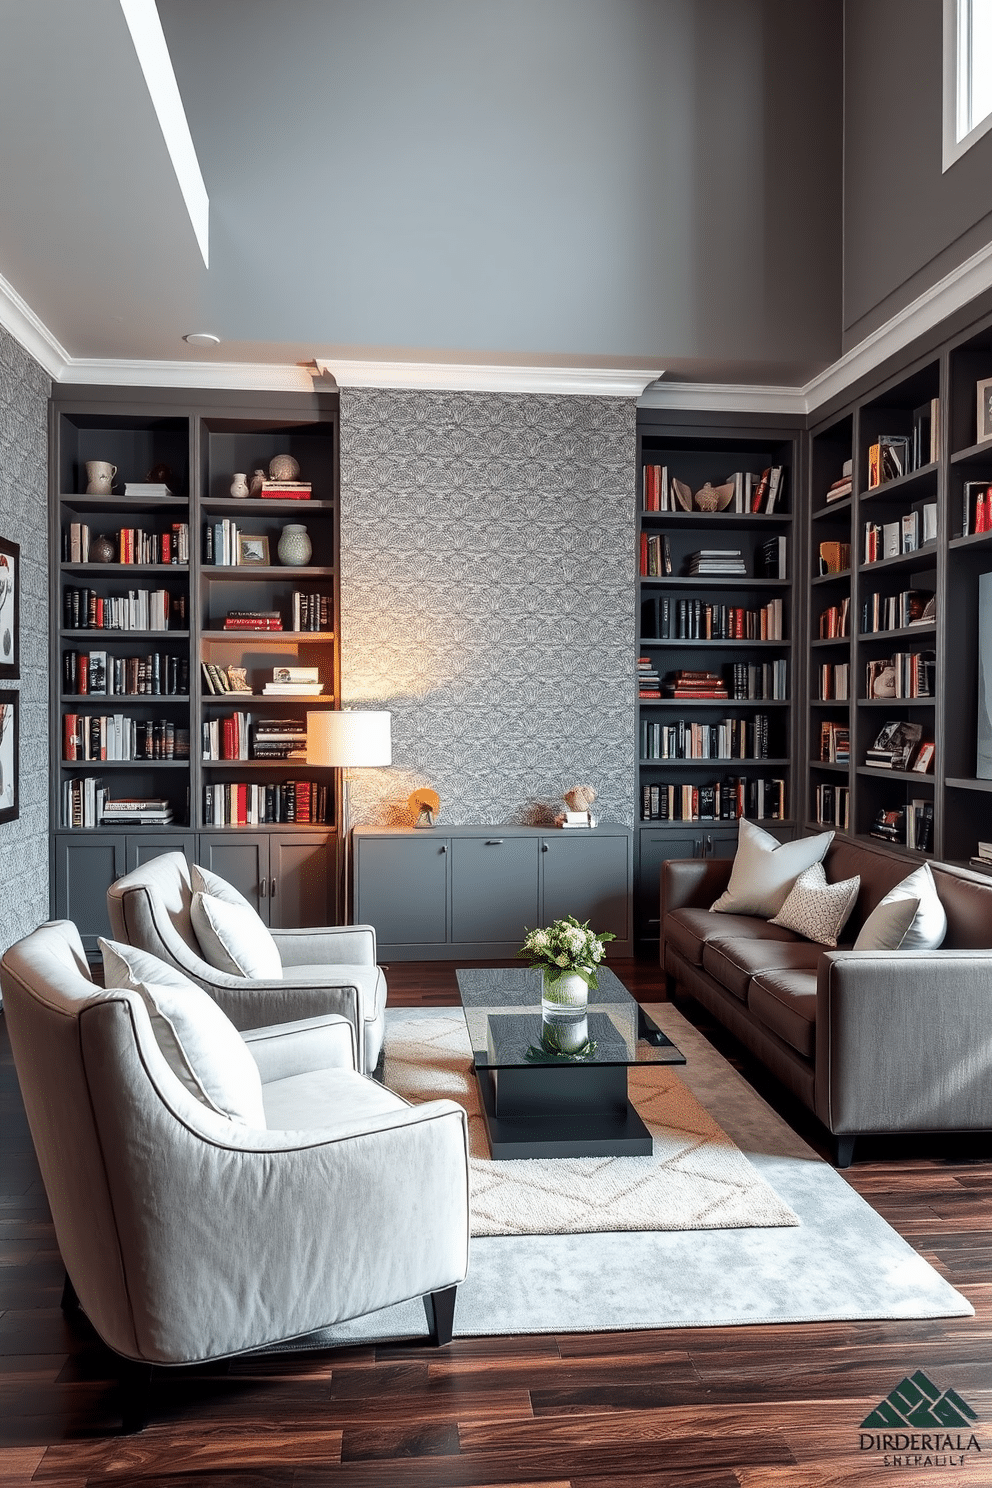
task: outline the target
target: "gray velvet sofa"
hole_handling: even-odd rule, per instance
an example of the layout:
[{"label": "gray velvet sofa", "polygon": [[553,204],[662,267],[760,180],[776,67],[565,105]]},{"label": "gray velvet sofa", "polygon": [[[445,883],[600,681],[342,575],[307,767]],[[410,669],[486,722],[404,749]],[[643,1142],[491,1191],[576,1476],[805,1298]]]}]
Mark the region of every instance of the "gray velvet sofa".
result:
[{"label": "gray velvet sofa", "polygon": [[[731,860],[667,861],[661,875],[661,963],[671,988],[694,997],[814,1113],[836,1140],[838,1166],[851,1163],[856,1137],[867,1134],[992,1131],[992,878],[933,863],[933,878],[947,917],[947,935],[940,949],[924,951],[829,951],[760,918],[711,912],[710,907],[729,884]],[[823,860],[829,882],[861,876],[860,892],[842,937],[851,946],[869,912],[915,867],[911,861],[836,837]]]}]

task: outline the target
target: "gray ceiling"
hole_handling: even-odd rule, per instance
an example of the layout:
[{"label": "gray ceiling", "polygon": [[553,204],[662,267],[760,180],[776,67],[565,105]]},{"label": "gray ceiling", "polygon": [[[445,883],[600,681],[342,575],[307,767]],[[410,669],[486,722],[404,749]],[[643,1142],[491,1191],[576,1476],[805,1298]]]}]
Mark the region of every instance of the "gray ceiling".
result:
[{"label": "gray ceiling", "polygon": [[204,269],[117,0],[0,0],[0,272],[74,358],[205,359],[182,343],[182,332],[206,328],[223,337],[217,360],[291,362],[329,356],[601,366],[662,366],[701,379],[801,382],[835,358],[839,347],[840,7],[820,0],[159,0],[159,8],[210,200],[211,266]]}]

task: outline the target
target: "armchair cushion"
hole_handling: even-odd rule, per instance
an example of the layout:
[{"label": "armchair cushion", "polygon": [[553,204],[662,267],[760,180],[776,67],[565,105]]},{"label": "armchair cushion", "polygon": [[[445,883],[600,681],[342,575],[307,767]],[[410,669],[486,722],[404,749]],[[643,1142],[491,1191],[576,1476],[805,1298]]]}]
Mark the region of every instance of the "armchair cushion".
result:
[{"label": "armchair cushion", "polygon": [[205,958],[211,966],[233,975],[262,979],[282,978],[282,962],[277,945],[256,911],[246,901],[242,906],[198,891],[193,894],[191,905],[191,921]]},{"label": "armchair cushion", "polygon": [[98,944],[102,955],[104,979],[104,986],[108,989],[121,987],[134,991],[140,983],[182,990],[196,985],[182,971],[149,952],[127,944],[99,937]]},{"label": "armchair cushion", "polygon": [[249,909],[254,909],[248,899],[233,885],[219,875],[193,862],[189,867],[191,889],[220,900],[225,903]]}]

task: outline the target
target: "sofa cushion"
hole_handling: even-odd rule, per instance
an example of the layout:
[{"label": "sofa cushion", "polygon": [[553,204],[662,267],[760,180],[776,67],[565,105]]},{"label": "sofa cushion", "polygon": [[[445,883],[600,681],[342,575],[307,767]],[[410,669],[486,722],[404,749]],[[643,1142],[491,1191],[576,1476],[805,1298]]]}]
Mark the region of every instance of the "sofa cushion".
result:
[{"label": "sofa cushion", "polygon": [[786,942],[755,938],[736,938],[728,935],[710,937],[703,949],[702,967],[723,986],[743,1001],[747,1000],[749,984],[756,973],[766,970],[812,970],[814,975],[822,951],[821,947],[808,941],[794,938]]},{"label": "sofa cushion", "polygon": [[[929,864],[924,863],[888,892],[869,916],[857,938],[854,949],[893,949],[914,950],[938,948],[944,940],[947,930],[947,917],[939,897]],[[899,932],[905,920],[905,901],[916,902],[915,911],[899,938]]]},{"label": "sofa cushion", "polygon": [[710,938],[762,939],[766,941],[795,941],[799,938],[792,932],[781,927],[771,926],[762,918],[739,915],[714,915],[709,909],[681,908],[665,915],[663,929],[664,939],[690,963],[699,966],[703,965],[703,947]]},{"label": "sofa cushion", "polygon": [[784,843],[742,817],[739,823],[739,842],[727,888],[711,907],[714,912],[758,916],[769,919],[779,912],[799,874],[812,865],[822,860],[835,835],[832,831]]},{"label": "sofa cushion", "polygon": [[835,883],[828,883],[822,863],[815,863],[799,875],[780,911],[770,923],[786,927],[819,944],[833,948],[837,946],[839,934],[848,919],[857,897],[860,885],[860,875]]},{"label": "sofa cushion", "polygon": [[281,958],[275,940],[252,906],[228,902],[198,891],[194,893],[191,905],[191,919],[205,959],[212,967],[232,975],[260,979],[280,979],[283,975]]},{"label": "sofa cushion", "polygon": [[747,1006],[756,1018],[804,1057],[811,1060],[815,1050],[817,973],[815,969],[768,969],[755,974],[748,991]]}]

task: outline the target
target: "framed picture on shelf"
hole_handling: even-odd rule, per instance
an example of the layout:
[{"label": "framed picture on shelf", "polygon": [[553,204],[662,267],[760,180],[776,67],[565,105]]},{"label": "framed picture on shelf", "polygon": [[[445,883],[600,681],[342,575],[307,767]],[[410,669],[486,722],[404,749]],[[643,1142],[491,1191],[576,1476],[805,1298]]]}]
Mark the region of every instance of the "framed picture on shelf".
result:
[{"label": "framed picture on shelf", "polygon": [[237,560],[239,566],[269,566],[270,561],[268,536],[238,533],[238,551]]},{"label": "framed picture on shelf", "polygon": [[0,823],[15,820],[19,814],[19,794],[18,789],[19,767],[19,692],[3,689],[0,693]]},{"label": "framed picture on shelf", "polygon": [[17,543],[0,538],[0,679],[19,679],[19,557],[20,549]]},{"label": "framed picture on shelf", "polygon": [[992,377],[978,382],[977,387],[977,443],[992,440]]},{"label": "framed picture on shelf", "polygon": [[934,758],[935,746],[933,742],[925,741],[920,746],[911,768],[914,772],[925,773],[930,772]]}]

